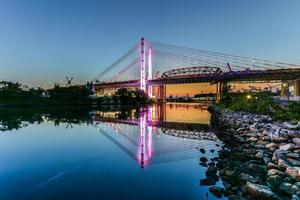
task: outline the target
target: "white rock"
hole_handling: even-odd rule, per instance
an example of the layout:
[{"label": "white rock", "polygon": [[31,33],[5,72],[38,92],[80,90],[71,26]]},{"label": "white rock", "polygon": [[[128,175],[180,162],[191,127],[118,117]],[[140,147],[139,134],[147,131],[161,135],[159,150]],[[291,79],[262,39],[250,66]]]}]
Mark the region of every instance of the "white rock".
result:
[{"label": "white rock", "polygon": [[294,149],[295,147],[295,145],[291,143],[287,143],[289,144],[281,145],[279,148],[279,149],[289,151]]},{"label": "white rock", "polygon": [[293,143],[294,143],[298,145],[300,145],[300,138],[294,138],[292,139]]}]

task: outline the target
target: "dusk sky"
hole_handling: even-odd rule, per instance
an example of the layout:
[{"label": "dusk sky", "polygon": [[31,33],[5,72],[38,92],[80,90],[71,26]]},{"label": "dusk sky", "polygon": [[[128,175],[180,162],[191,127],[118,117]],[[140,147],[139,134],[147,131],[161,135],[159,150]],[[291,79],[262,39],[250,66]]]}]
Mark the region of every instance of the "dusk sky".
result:
[{"label": "dusk sky", "polygon": [[179,1],[173,0],[153,0],[149,1],[137,0],[100,0],[96,1],[78,0],[69,1],[63,0],[0,0],[0,80],[18,81],[31,85],[43,84],[50,81],[64,80],[66,75],[74,76],[76,82],[84,83],[92,78],[138,42],[142,35],[149,40],[206,50],[282,61],[299,64],[300,60],[300,0],[254,0],[250,1],[232,0],[223,1],[217,0],[183,0]]}]

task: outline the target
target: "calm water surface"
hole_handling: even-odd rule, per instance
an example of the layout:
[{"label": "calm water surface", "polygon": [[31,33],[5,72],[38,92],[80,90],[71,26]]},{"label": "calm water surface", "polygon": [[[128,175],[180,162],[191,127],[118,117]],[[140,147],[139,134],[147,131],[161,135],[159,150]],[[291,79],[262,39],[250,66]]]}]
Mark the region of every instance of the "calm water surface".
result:
[{"label": "calm water surface", "polygon": [[[55,111],[39,111],[1,110],[0,119],[1,126],[0,139],[0,200],[29,199],[166,199],[206,199],[206,192],[209,199],[217,199],[208,191],[208,187],[200,185],[200,180],[205,178],[205,167],[199,166],[199,158],[204,156],[208,159],[216,157],[220,142],[216,140],[213,134],[208,134],[210,115],[208,111],[197,105],[175,104],[169,104],[143,109],[120,109],[112,108],[97,110],[89,110],[59,109]],[[204,134],[201,140],[191,139],[194,132]],[[198,148],[204,148],[207,153],[201,154]],[[210,149],[215,149],[214,153],[210,153]],[[222,186],[220,180],[216,185]]]}]

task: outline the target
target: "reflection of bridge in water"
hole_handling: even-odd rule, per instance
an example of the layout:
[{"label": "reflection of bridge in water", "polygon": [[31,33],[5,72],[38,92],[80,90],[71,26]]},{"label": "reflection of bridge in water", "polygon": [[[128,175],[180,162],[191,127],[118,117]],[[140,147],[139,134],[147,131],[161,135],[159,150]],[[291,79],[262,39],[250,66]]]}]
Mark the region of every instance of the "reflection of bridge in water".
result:
[{"label": "reflection of bridge in water", "polygon": [[[209,151],[213,149],[220,148],[216,137],[213,133],[209,132],[209,126],[204,124],[181,123],[152,120],[153,114],[155,109],[149,107],[148,109],[142,110],[138,119],[116,119],[104,117],[101,115],[95,115],[94,120],[94,124],[99,132],[112,142],[133,159],[137,161],[142,169],[146,166],[159,164],[195,158],[198,158],[200,154],[199,148],[205,149],[209,158],[214,157],[217,151]],[[177,127],[181,127],[181,129],[175,128]]]}]

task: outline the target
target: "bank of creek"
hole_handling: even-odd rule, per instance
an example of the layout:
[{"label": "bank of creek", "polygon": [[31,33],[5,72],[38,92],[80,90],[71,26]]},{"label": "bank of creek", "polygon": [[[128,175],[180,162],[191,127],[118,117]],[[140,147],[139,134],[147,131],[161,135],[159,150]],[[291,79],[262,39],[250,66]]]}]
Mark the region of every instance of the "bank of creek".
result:
[{"label": "bank of creek", "polygon": [[213,185],[215,179],[218,178],[217,173],[223,182],[224,188],[214,186],[210,186],[210,191],[216,196],[220,197],[224,195],[231,199],[287,199],[298,200],[300,196],[300,123],[294,122],[289,122],[281,123],[275,122],[268,116],[259,115],[242,112],[232,112],[228,110],[221,110],[215,107],[210,108],[212,114],[211,125],[215,130],[219,139],[223,141],[223,148],[219,152],[219,157],[215,159],[216,165],[209,165],[206,172],[206,183]]}]

